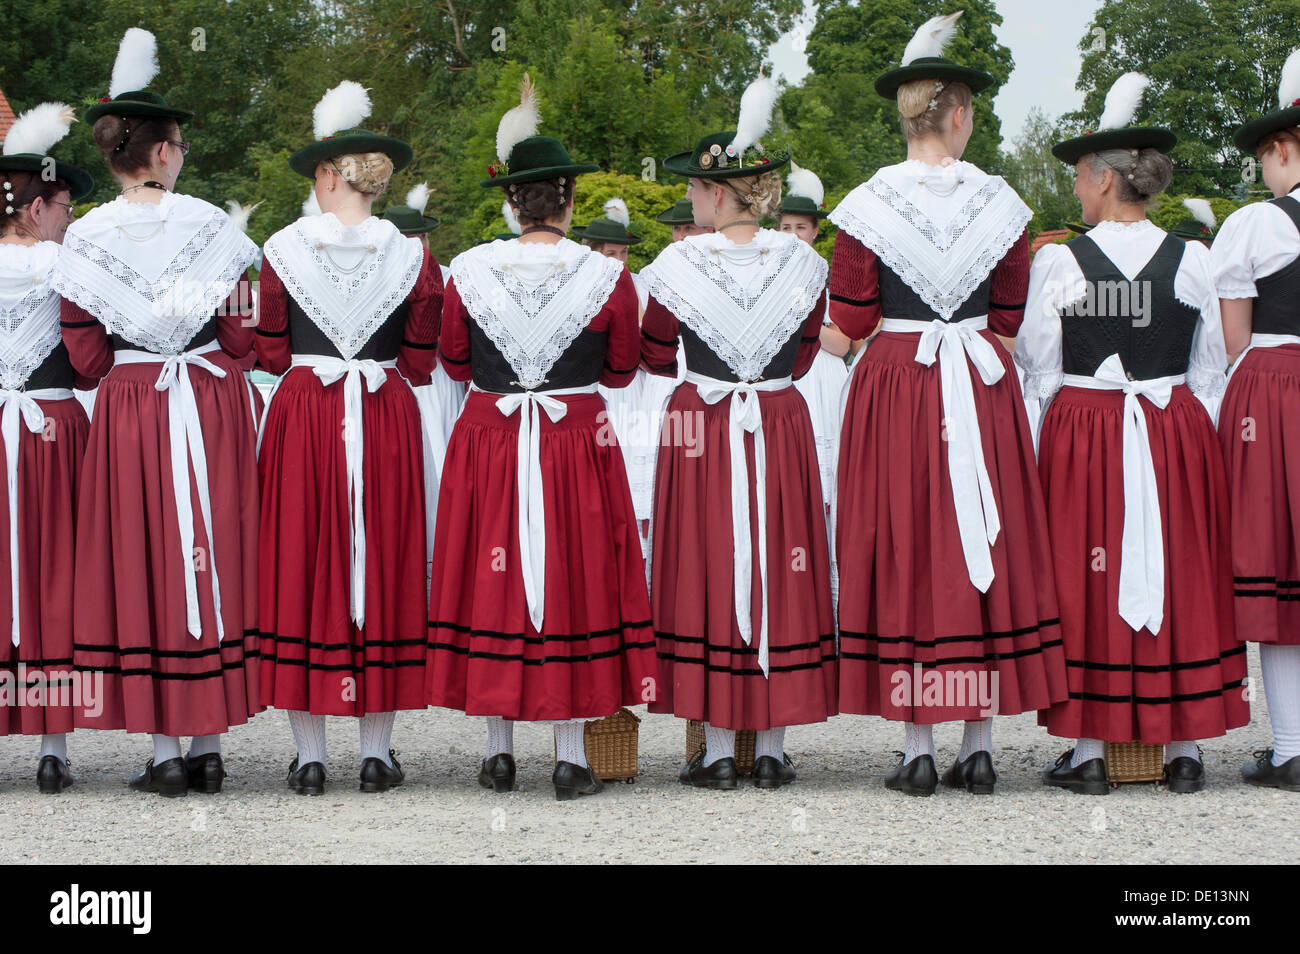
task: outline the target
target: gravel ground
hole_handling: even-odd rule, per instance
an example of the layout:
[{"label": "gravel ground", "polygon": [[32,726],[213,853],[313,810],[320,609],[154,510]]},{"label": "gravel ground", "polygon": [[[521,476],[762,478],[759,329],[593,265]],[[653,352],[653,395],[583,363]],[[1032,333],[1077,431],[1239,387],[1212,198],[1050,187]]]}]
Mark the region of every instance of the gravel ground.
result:
[{"label": "gravel ground", "polygon": [[[911,798],[883,789],[882,780],[901,744],[901,728],[877,718],[847,716],[787,732],[786,748],[799,769],[798,782],[781,790],[720,792],[690,789],[675,781],[684,751],[684,722],[665,716],[647,716],[640,727],[640,778],[633,784],[611,783],[597,796],[558,804],[551,789],[552,737],[549,726],[521,723],[515,731],[520,790],[500,797],[477,787],[475,776],[484,741],[483,721],[443,710],[399,714],[393,741],[408,775],[404,787],[374,796],[357,791],[359,748],[356,720],[329,718],[330,783],[323,798],[291,794],[282,781],[294,751],[286,716],[271,710],[229,733],[225,751],[228,776],[223,794],[170,799],[130,792],[124,780],[152,754],[147,737],[85,731],[69,737],[75,786],[55,798],[35,791],[36,739],[0,738],[0,863],[159,862],[171,863],[524,862],[763,862],[1290,863],[1300,856],[1299,795],[1248,787],[1238,778],[1241,763],[1271,738],[1261,692],[1251,725],[1203,745],[1209,781],[1203,793],[1179,797],[1150,785],[1127,785],[1100,799],[1042,787],[1038,775],[1068,744],[1048,736],[1031,715],[997,719],[994,736],[999,785],[993,798],[939,789],[933,798]],[[959,725],[936,731],[940,773],[950,764],[960,739]],[[1250,669],[1258,686],[1258,658],[1252,646]]]}]

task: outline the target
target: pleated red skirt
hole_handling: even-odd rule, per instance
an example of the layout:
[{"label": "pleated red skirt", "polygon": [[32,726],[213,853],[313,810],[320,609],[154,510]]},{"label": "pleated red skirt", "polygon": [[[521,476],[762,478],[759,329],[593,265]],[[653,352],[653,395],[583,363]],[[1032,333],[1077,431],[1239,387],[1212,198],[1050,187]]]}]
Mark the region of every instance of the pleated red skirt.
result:
[{"label": "pleated red skirt", "polygon": [[1053,736],[1155,744],[1217,737],[1248,722],[1245,645],[1235,638],[1232,609],[1228,496],[1220,451],[1210,416],[1186,386],[1176,386],[1164,411],[1142,398],[1159,495],[1164,544],[1165,590],[1163,620],[1158,634],[1132,630],[1118,614],[1120,559],[1125,506],[1123,483],[1123,393],[1066,387],[1057,394],[1045,417],[1040,438],[1040,467],[1047,506],[1068,668],[1069,699],[1038,715]]},{"label": "pleated red skirt", "polygon": [[[78,673],[103,673],[103,707],[98,713],[77,712],[77,726],[185,736],[222,733],[264,708],[258,701],[257,572],[258,501],[255,438],[247,385],[234,360],[218,350],[203,356],[228,372],[222,379],[194,366],[189,372],[204,440],[214,537],[208,541],[190,465],[201,638],[187,632],[184,569],[172,481],[167,393],[155,389],[161,363],[116,365],[98,387],[79,496],[76,549],[75,662]],[[224,639],[218,639],[209,575],[215,565],[219,578]]]},{"label": "pleated red skirt", "polygon": [[1219,414],[1219,434],[1225,458],[1232,520],[1232,566],[1237,636],[1243,640],[1282,645],[1300,645],[1300,422],[1295,411],[1300,405],[1300,345],[1286,345],[1274,348],[1254,348],[1247,352],[1231,375]]},{"label": "pleated red skirt", "polygon": [[366,563],[364,628],[350,618],[351,540],[345,448],[341,426],[345,417],[342,379],[324,388],[312,369],[301,367],[288,370],[269,404],[259,462],[262,479],[260,627],[262,644],[261,698],[264,705],[328,715],[353,715],[423,708],[426,607],[426,549],[422,433],[415,395],[395,369],[388,369],[385,385],[362,396],[363,475]]},{"label": "pleated red skirt", "polygon": [[562,396],[568,411],[557,423],[541,413],[540,446],[546,538],[544,617],[541,633],[531,625],[519,565],[517,464],[519,411],[506,418],[496,407],[494,395],[471,391],[448,444],[440,490],[429,602],[427,688],[428,703],[467,713],[533,721],[605,717],[622,707],[648,701],[655,692],[654,644],[639,537],[621,451],[604,421],[605,404],[598,394]]},{"label": "pleated red skirt", "polygon": [[[758,394],[766,458],[766,500],[757,497],[753,434],[745,435],[751,534],[751,644],[743,643],[735,617],[734,552],[730,491],[729,399],[706,405],[692,383],[679,386],[668,404],[658,457],[652,535],[651,605],[659,658],[659,694],[648,710],[706,722],[723,728],[759,730],[824,721],[837,712],[837,669],[828,541],[815,438],[807,405],[795,387]],[[766,508],[769,634],[769,669],[766,677],[758,663],[762,596],[759,569],[758,507]]]},{"label": "pleated red skirt", "polygon": [[986,387],[968,361],[986,464],[1002,528],[991,550],[994,578],[986,594],[970,582],[959,535],[948,467],[939,363],[926,367],[915,361],[918,335],[881,331],[857,359],[848,394],[841,435],[834,542],[839,575],[840,711],[927,724],[1039,710],[1066,698],[1066,675],[1047,524],[1032,442],[1017,376],[1008,353],[991,332],[980,332],[993,345],[1006,371],[998,382]]},{"label": "pleated red skirt", "polygon": [[38,401],[46,417],[43,433],[33,434],[20,425],[18,475],[19,645],[13,646],[9,624],[13,614],[8,521],[9,506],[7,481],[0,480],[0,670],[22,698],[15,697],[10,705],[0,701],[0,735],[62,733],[74,729],[74,709],[83,702],[94,706],[73,679],[73,628],[75,533],[78,489],[90,422],[77,398],[55,401]]}]

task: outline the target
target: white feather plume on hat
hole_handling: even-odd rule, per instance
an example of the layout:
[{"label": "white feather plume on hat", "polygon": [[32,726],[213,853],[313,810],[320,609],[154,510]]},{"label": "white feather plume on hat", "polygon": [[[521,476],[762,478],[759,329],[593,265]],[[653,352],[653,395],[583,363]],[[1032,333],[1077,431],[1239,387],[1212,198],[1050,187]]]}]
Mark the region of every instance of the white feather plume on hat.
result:
[{"label": "white feather plume on hat", "polygon": [[156,38],[151,32],[133,26],[127,30],[122,38],[112,72],[109,89],[109,97],[115,97],[126,92],[142,90],[154,79],[159,71]]},{"label": "white feather plume on hat", "polygon": [[1284,64],[1279,85],[1279,108],[1286,108],[1293,104],[1300,96],[1300,48],[1290,54]]},{"label": "white feather plume on hat", "polygon": [[406,195],[405,204],[421,215],[424,215],[430,195],[430,190],[427,183],[419,183],[410,189]]},{"label": "white feather plume on hat", "polygon": [[1183,199],[1182,203],[1195,219],[1210,229],[1215,229],[1217,225],[1217,220],[1208,201],[1202,198],[1189,197]]},{"label": "white feather plume on hat", "polygon": [[760,75],[757,79],[750,83],[741,97],[736,135],[728,148],[729,152],[733,149],[737,157],[743,156],[745,150],[758,143],[759,139],[769,128],[773,109],[779,93],[777,85],[771,78]]},{"label": "white feather plume on hat", "polygon": [[537,134],[540,118],[535,89],[527,73],[525,73],[520,88],[520,104],[507,111],[499,121],[496,140],[496,156],[502,163],[507,162],[514,147],[519,142]]},{"label": "white feather plume on hat", "polygon": [[507,230],[517,235],[522,233],[522,228],[514,211],[510,206],[508,201],[504,201],[502,207],[502,215],[507,226]]},{"label": "white feather plume on hat", "polygon": [[1128,72],[1118,78],[1107,93],[1102,114],[1098,124],[1098,131],[1122,129],[1130,125],[1150,81],[1146,75],[1136,72]]},{"label": "white feather plume on hat", "polygon": [[264,200],[259,201],[250,205],[243,205],[236,200],[227,200],[227,213],[232,222],[242,231],[247,232],[248,224],[252,213]]},{"label": "white feather plume on hat", "polygon": [[630,215],[625,201],[619,197],[614,197],[603,203],[602,210],[605,217],[620,224],[625,228],[630,227]]},{"label": "white feather plume on hat", "polygon": [[904,50],[901,65],[905,67],[920,57],[939,57],[956,33],[956,24],[964,12],[960,10],[950,14],[933,17],[918,29]]},{"label": "white feather plume on hat", "polygon": [[313,132],[316,140],[322,140],[343,130],[355,128],[371,114],[371,103],[366,89],[354,81],[343,81],[324,95],[313,109]]},{"label": "white feather plume on hat", "polygon": [[301,211],[304,216],[315,216],[323,214],[313,186],[302,204]]},{"label": "white feather plume on hat", "polygon": [[819,177],[810,170],[799,166],[792,161],[791,170],[787,176],[788,194],[792,196],[800,196],[810,198],[819,209],[824,200],[824,187]]},{"label": "white feather plume on hat", "polygon": [[72,107],[60,102],[46,102],[22,113],[9,128],[3,146],[3,155],[8,156],[23,154],[47,155],[50,149],[66,135],[75,117]]}]

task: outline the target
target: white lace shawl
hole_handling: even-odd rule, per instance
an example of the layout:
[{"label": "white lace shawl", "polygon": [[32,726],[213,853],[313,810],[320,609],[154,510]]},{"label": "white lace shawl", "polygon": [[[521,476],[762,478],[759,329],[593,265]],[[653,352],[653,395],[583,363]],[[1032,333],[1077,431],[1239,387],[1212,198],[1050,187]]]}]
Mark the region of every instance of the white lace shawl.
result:
[{"label": "white lace shawl", "polygon": [[639,274],[652,295],[692,331],[743,381],[756,381],[772,358],[797,330],[825,292],[828,267],[823,259],[809,246],[792,235],[762,229],[751,243],[735,244],[719,233],[691,236],[668,246]]},{"label": "white lace shawl", "polygon": [[58,292],[90,313],[110,330],[146,350],[175,355],[212,316],[256,257],[257,247],[231,220],[226,212],[202,200],[186,195],[166,193],[159,204],[131,203],[120,197],[95,209],[68,227],[52,283]]},{"label": "white lace shawl", "polygon": [[0,388],[20,389],[29,376],[49,355],[60,342],[59,306],[60,300],[50,281],[60,248],[54,242],[44,241],[32,246],[0,245]]},{"label": "white lace shawl", "polygon": [[1002,178],[988,175],[972,164],[960,161],[945,169],[913,160],[880,169],[870,180],[853,189],[828,218],[867,247],[937,313],[947,321],[983,281],[1021,235],[1033,213]]},{"label": "white lace shawl", "polygon": [[345,359],[354,357],[398,306],[407,298],[416,282],[423,262],[423,247],[417,238],[404,237],[391,222],[372,216],[357,226],[345,226],[331,213],[301,218],[269,238],[263,252],[293,299],[330,340]]},{"label": "white lace shawl", "polygon": [[554,244],[498,240],[469,249],[453,259],[450,267],[455,287],[470,316],[497,347],[517,375],[521,387],[536,391],[561,355],[605,305],[626,266],[565,238]]}]

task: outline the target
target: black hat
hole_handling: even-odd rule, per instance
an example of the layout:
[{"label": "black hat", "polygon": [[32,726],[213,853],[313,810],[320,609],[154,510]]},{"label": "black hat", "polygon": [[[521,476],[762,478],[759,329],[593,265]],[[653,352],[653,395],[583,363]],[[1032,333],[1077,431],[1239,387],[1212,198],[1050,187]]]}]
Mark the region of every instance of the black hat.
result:
[{"label": "black hat", "polygon": [[386,209],[382,217],[395,225],[403,235],[414,235],[427,233],[438,227],[440,223],[438,219],[425,214],[429,195],[428,184],[420,183],[408,191],[404,205],[393,205]]},{"label": "black hat", "polygon": [[994,77],[983,71],[965,67],[943,57],[942,52],[955,33],[957,20],[962,16],[963,10],[954,13],[934,17],[917,30],[905,49],[900,66],[881,75],[874,83],[876,91],[885,98],[896,99],[899,87],[915,80],[932,79],[937,81],[962,82],[976,94],[995,83]]},{"label": "black hat", "polygon": [[[89,194],[94,189],[94,179],[89,173],[68,163],[58,161],[49,152],[66,134],[75,119],[72,108],[62,103],[43,103],[22,113],[13,123],[7,131],[0,160],[0,172],[17,171],[42,174],[52,167],[53,177],[64,182],[69,188],[71,201],[75,201]],[[1,195],[0,210],[6,209],[13,200],[11,189],[6,188]]]},{"label": "black hat", "polygon": [[1189,197],[1182,200],[1182,204],[1190,213],[1189,217],[1181,220],[1169,230],[1171,234],[1186,240],[1212,240],[1218,223],[1208,201],[1202,198]]},{"label": "black hat", "polygon": [[496,146],[497,159],[488,166],[488,178],[480,181],[482,187],[496,186],[503,187],[518,183],[573,177],[579,174],[599,171],[599,165],[575,163],[562,143],[551,137],[538,135],[540,118],[535,89],[526,72],[520,86],[520,104],[507,111],[498,123]]},{"label": "black hat", "polygon": [[1076,223],[1066,222],[1066,228],[1077,234],[1086,234],[1091,230],[1092,226]]},{"label": "black hat", "polygon": [[114,65],[108,94],[86,112],[85,121],[91,125],[104,114],[126,117],[169,118],[181,124],[193,118],[193,112],[169,106],[162,97],[146,88],[158,73],[157,47],[155,37],[149,31],[132,27],[124,33]]},{"label": "black hat", "polygon": [[403,141],[356,127],[370,115],[371,104],[366,90],[356,82],[344,81],[326,93],[313,110],[313,131],[317,141],[301,148],[290,156],[289,166],[304,177],[314,178],[317,164],[339,156],[371,152],[384,153],[392,161],[394,173],[411,163],[413,156],[412,148]]},{"label": "black hat", "polygon": [[759,75],[742,94],[736,131],[718,132],[702,137],[692,150],[673,155],[663,160],[662,165],[669,172],[689,178],[710,179],[726,179],[757,175],[781,169],[789,162],[790,156],[784,152],[766,154],[758,140],[768,130],[779,89],[771,78]]},{"label": "black hat", "polygon": [[1176,136],[1167,129],[1156,127],[1142,127],[1130,125],[1144,92],[1150,81],[1144,74],[1130,71],[1119,77],[1108,91],[1098,129],[1056,144],[1051,150],[1055,157],[1069,164],[1075,164],[1085,155],[1112,149],[1137,149],[1152,148],[1167,154],[1177,143]]},{"label": "black hat", "polygon": [[1300,48],[1290,54],[1283,67],[1279,88],[1279,108],[1241,126],[1234,134],[1234,143],[1243,153],[1253,153],[1264,137],[1279,130],[1300,126]]}]

